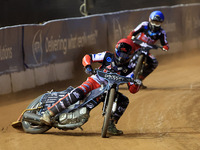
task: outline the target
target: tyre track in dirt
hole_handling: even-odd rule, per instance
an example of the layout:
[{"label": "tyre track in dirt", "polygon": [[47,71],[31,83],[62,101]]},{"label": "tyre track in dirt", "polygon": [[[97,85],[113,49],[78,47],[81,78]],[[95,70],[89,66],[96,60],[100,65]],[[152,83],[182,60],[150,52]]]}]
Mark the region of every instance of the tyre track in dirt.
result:
[{"label": "tyre track in dirt", "polygon": [[71,131],[61,131],[57,129],[52,129],[44,134],[32,135],[16,130],[11,127],[11,123],[17,119],[20,114],[35,97],[53,87],[57,90],[62,90],[66,88],[64,83],[54,83],[34,89],[7,95],[0,96],[0,150],[50,149],[65,149],[88,150],[92,149],[99,150],[116,150],[120,149],[149,150],[200,150],[200,64],[200,52],[193,52],[189,55],[180,55],[174,54],[163,57],[159,57],[159,66],[148,78],[144,80],[144,84],[148,86],[148,89],[139,91],[138,93],[133,95],[128,92],[124,84],[120,89],[121,92],[129,97],[130,103],[126,111],[116,127],[124,131],[124,136],[113,137],[102,139],[100,135],[103,120],[101,113],[102,104],[101,104],[91,112],[89,121],[83,126],[83,131],[78,129]]}]

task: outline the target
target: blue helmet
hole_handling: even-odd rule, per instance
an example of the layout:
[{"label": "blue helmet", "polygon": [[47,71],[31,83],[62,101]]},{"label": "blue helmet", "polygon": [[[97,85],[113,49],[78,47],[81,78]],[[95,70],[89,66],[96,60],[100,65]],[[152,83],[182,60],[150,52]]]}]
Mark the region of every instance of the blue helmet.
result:
[{"label": "blue helmet", "polygon": [[157,21],[162,23],[164,20],[164,16],[162,12],[160,11],[154,11],[150,14],[149,19],[153,21]]},{"label": "blue helmet", "polygon": [[161,25],[164,20],[164,16],[162,12],[160,11],[154,11],[150,14],[149,18],[150,28],[151,31],[155,32],[159,30]]}]

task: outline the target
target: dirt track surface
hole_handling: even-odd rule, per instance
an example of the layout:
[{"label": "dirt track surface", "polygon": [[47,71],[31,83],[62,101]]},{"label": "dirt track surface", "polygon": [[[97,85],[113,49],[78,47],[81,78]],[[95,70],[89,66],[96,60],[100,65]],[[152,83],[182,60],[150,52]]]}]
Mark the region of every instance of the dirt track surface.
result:
[{"label": "dirt track surface", "polygon": [[[161,150],[200,150],[200,52],[188,55],[179,55],[167,56],[159,60],[160,63],[158,67],[143,83],[149,87],[145,90],[141,90],[136,94],[132,95],[126,90],[125,86],[122,86],[121,91],[130,98],[130,103],[125,113],[117,125],[118,128],[124,130],[124,135],[116,137],[114,136],[108,138],[102,139],[100,135],[103,120],[101,113],[102,104],[101,104],[91,112],[89,121],[83,126],[83,131],[78,129],[71,131],[61,131],[57,129],[52,129],[44,134],[36,134],[38,135],[27,134],[11,127],[11,123],[16,120],[21,113],[34,98],[45,91],[47,87],[44,87],[8,95],[0,96],[0,150],[38,150],[42,149],[57,150],[61,149],[78,150]],[[57,87],[61,90],[65,89],[64,84],[52,85]]]}]

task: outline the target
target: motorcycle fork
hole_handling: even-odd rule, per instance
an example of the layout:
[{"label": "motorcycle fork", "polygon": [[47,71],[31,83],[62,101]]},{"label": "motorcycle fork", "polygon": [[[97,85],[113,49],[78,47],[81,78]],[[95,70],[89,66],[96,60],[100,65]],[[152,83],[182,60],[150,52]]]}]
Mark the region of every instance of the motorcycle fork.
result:
[{"label": "motorcycle fork", "polygon": [[[102,115],[104,116],[106,112],[106,109],[109,97],[110,93],[110,89],[109,91],[106,91],[106,94],[103,106],[103,110]],[[118,97],[118,93],[116,98],[115,96],[115,99],[113,103],[112,112],[115,112],[116,110]],[[116,91],[115,92],[119,91],[118,90],[116,86],[117,85],[113,85],[112,89],[113,88],[115,88]]]},{"label": "motorcycle fork", "polygon": [[106,107],[108,99],[109,91],[106,91],[106,94],[105,99],[103,105],[103,110],[102,115],[104,116],[106,111]]},{"label": "motorcycle fork", "polygon": [[119,95],[118,93],[117,96],[116,96],[114,101],[113,104],[112,110],[112,114],[116,111],[117,107],[117,103]]},{"label": "motorcycle fork", "polygon": [[144,68],[146,64],[147,60],[147,57],[145,57],[142,63],[140,74],[141,76],[144,71]]}]

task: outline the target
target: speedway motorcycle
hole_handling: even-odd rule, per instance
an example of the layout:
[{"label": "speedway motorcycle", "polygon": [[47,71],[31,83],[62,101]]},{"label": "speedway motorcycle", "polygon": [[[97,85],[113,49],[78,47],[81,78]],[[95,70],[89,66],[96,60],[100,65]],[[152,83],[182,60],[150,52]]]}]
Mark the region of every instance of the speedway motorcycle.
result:
[{"label": "speedway motorcycle", "polygon": [[94,101],[93,100],[97,98],[102,98],[103,103],[102,114],[104,118],[101,135],[102,139],[106,137],[109,121],[112,114],[116,111],[117,103],[117,98],[116,93],[119,89],[119,85],[130,82],[134,82],[133,78],[122,76],[116,73],[111,70],[107,72],[100,71],[102,70],[95,69],[94,73],[98,75],[99,77],[104,78],[107,82],[107,84],[102,84],[101,87],[93,90],[82,100],[77,102],[55,116],[51,118],[52,122],[50,126],[42,123],[40,119],[44,112],[61,98],[74,89],[71,85],[66,90],[58,92],[51,91],[41,95],[32,101],[26,110],[24,110],[16,122],[13,122],[12,125],[15,128],[22,127],[25,132],[34,134],[38,134],[43,133],[53,127],[63,130],[73,130],[77,128],[83,129],[80,127],[85,124],[88,120],[90,116],[87,107],[93,105]]},{"label": "speedway motorcycle", "polygon": [[154,45],[148,44],[140,40],[135,38],[134,40],[133,38],[133,42],[136,44],[140,45],[142,47],[135,52],[131,61],[134,62],[135,62],[136,65],[134,71],[134,80],[138,79],[140,75],[142,75],[145,68],[148,64],[147,63],[147,59],[149,55],[151,49],[152,51],[152,49],[157,50],[158,48],[162,49],[162,46],[156,45]]}]

